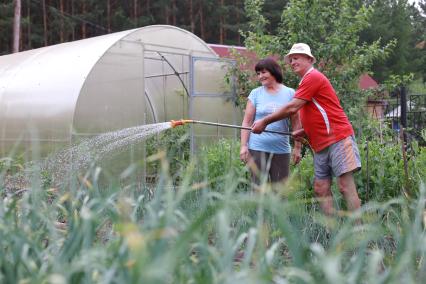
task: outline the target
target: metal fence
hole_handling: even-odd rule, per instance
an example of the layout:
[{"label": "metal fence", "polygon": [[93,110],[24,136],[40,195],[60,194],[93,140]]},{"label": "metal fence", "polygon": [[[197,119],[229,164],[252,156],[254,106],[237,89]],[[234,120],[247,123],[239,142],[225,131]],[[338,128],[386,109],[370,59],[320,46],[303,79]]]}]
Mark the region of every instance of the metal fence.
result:
[{"label": "metal fence", "polygon": [[402,127],[410,134],[416,138],[420,136],[421,131],[426,128],[426,94],[418,94],[407,92],[405,88],[400,88],[393,93],[390,99],[387,100],[384,115],[385,120],[389,122],[394,130],[399,131]]}]

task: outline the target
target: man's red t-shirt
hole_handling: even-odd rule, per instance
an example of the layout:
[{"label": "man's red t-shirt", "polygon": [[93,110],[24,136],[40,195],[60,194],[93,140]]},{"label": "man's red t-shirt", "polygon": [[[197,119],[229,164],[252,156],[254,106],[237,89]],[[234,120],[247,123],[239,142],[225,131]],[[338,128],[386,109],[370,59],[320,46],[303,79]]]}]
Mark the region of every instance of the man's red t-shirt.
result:
[{"label": "man's red t-shirt", "polygon": [[340,104],[339,100],[331,84],[325,75],[315,69],[311,69],[304,75],[294,96],[296,98],[308,101],[300,110],[300,116],[302,125],[307,136],[314,151],[318,152],[330,145],[335,143],[349,136],[354,134],[353,128]]}]

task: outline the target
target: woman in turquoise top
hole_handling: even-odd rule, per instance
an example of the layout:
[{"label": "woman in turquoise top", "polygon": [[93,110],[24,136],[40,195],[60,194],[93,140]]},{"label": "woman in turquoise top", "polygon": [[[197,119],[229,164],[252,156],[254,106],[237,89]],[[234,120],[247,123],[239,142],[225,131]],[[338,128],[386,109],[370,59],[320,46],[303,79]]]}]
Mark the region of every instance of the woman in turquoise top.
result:
[{"label": "woman in turquoise top", "polygon": [[[293,152],[291,150],[289,136],[278,134],[264,132],[260,134],[256,134],[252,133],[248,130],[241,130],[241,140],[240,159],[249,165],[254,183],[259,184],[260,174],[267,174],[270,182],[274,183],[283,181],[288,177],[289,172],[290,154],[294,163],[298,163],[301,158],[301,146],[300,142],[295,141]],[[252,90],[248,98],[244,118],[242,124],[243,127],[251,127],[254,121],[258,120],[272,113],[280,108],[292,99],[295,91],[292,89],[283,85],[283,77],[281,69],[277,62],[271,58],[267,58],[259,61],[255,67],[256,74],[261,86]],[[266,129],[277,131],[289,132],[289,122],[287,118],[268,125]],[[294,114],[290,119],[294,130],[300,128],[300,123],[298,114]]]}]

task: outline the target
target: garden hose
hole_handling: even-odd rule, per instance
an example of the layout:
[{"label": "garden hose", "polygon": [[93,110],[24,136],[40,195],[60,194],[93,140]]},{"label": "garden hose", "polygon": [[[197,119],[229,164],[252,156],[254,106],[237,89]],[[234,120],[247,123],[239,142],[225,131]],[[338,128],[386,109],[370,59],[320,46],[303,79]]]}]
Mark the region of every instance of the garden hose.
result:
[{"label": "garden hose", "polygon": [[[199,124],[224,127],[240,129],[249,130],[251,131],[252,129],[248,127],[242,127],[244,126],[226,124],[209,122],[204,121],[192,120],[187,120],[181,119],[183,120],[172,120],[170,121],[172,128],[189,123],[195,124]],[[287,132],[268,130],[264,130],[263,132],[278,134],[292,136],[292,132]]]},{"label": "garden hose", "polygon": [[[183,119],[179,120],[172,120],[170,121],[171,125],[172,128],[189,123],[195,124],[199,124],[224,127],[248,130],[252,131],[252,128],[248,127],[242,127],[244,126],[226,124],[209,122],[205,121],[191,120],[186,119]],[[272,133],[290,136],[293,136],[291,132],[276,131],[270,130],[265,130],[262,132]],[[313,151],[311,146],[306,138],[301,138],[300,140],[303,144],[307,145],[313,156]]]}]

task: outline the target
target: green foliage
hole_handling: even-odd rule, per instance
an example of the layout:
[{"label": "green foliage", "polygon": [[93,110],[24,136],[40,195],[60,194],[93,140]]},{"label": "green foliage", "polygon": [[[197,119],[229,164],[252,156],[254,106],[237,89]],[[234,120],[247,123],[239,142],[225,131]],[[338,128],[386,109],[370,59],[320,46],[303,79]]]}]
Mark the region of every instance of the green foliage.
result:
[{"label": "green foliage", "polygon": [[13,49],[12,48],[12,36],[9,37],[1,36],[4,32],[5,31],[9,31],[10,35],[12,35],[13,25],[13,17],[14,5],[13,1],[0,1],[0,55],[6,54],[7,52],[5,51]]},{"label": "green foliage", "polygon": [[410,84],[413,80],[414,78],[414,74],[412,73],[408,73],[410,74],[398,75],[390,75],[389,78],[384,83],[385,86],[388,91],[392,91],[402,86],[406,86]]},{"label": "green foliage", "polygon": [[[420,186],[426,175],[426,147],[420,147],[414,140],[407,151],[407,162],[408,176],[406,176],[404,169],[404,160],[402,152],[401,144],[390,140],[392,136],[382,133],[382,141],[376,138],[380,135],[372,132],[370,137],[366,136],[365,140],[358,141],[358,146],[360,151],[362,168],[361,171],[355,174],[355,179],[359,195],[363,203],[372,201],[379,202],[385,202],[406,194],[413,196],[418,194],[417,190]],[[313,198],[313,175],[314,177],[312,156],[307,153],[299,165],[292,168],[292,186],[296,188],[299,197],[304,199]]]},{"label": "green foliage", "polygon": [[313,157],[312,153],[305,148],[305,152],[303,156],[301,161],[296,165],[291,165],[290,170],[289,186],[292,187],[295,194],[295,198],[302,200],[310,200],[314,197],[313,186],[314,174],[313,161]]},{"label": "green foliage", "polygon": [[[308,1],[259,0],[211,1],[204,0],[190,1],[173,1],[169,0],[149,1],[103,1],[85,0],[63,1],[46,1],[46,11],[42,9],[41,0],[22,1],[21,50],[25,50],[58,43],[62,40],[69,41],[152,24],[171,24],[193,32],[207,42],[235,45],[242,45],[242,34],[246,41],[245,45],[259,51],[260,58],[275,53],[283,56],[282,50],[287,51],[290,46],[279,39],[283,38],[292,43],[296,40],[331,44],[335,46],[342,45],[346,48],[352,43],[344,34],[359,31],[358,24],[362,22],[363,28],[359,33],[360,37],[357,45],[362,46],[365,42],[367,46],[379,42],[383,45],[395,39],[395,47],[385,61],[382,56],[374,59],[374,76],[382,81],[392,74],[400,74],[415,73],[416,77],[425,80],[425,73],[424,69],[426,57],[424,50],[426,20],[424,3],[417,8],[406,1],[389,0],[371,1],[326,1],[322,0]],[[0,0],[0,54],[7,54],[11,52],[13,12],[14,1]],[[323,59],[341,49],[329,48],[322,50],[320,46],[314,45],[316,54]],[[291,36],[287,39],[282,30],[299,30],[298,37]],[[48,20],[46,34],[44,28],[44,18]],[[344,33],[335,33],[335,27],[345,31]],[[368,9],[369,19],[362,18]],[[255,40],[262,34],[262,41]],[[277,33],[281,38],[274,37]],[[355,14],[353,9],[360,12]]]},{"label": "green foliage", "polygon": [[410,93],[417,94],[426,94],[426,82],[425,82],[420,79],[415,79],[417,80],[413,80],[408,87]]},{"label": "green foliage", "polygon": [[[169,163],[169,170],[172,175],[178,175],[180,169],[188,165],[190,158],[190,143],[189,130],[188,126],[182,126],[162,133],[146,140],[146,157],[154,156],[160,153],[165,153]],[[152,159],[148,158],[147,171],[149,175],[159,175],[161,172],[161,164],[158,159]],[[140,161],[143,163],[146,161]]]},{"label": "green foliage", "polygon": [[355,177],[357,177],[356,181],[360,197],[363,201],[385,201],[400,196],[404,187],[405,183],[404,167],[401,149],[401,145],[388,143],[384,144],[376,140],[364,141],[359,145],[362,162],[362,172]]},{"label": "green foliage", "polygon": [[[413,188],[418,188],[426,176],[426,147],[422,147],[415,141],[413,141],[409,149],[409,156],[408,160],[409,168],[409,180]],[[422,132],[424,141],[426,141],[426,131],[425,128]]]},{"label": "green foliage", "polygon": [[320,0],[311,5],[311,1],[290,1],[289,7],[283,12],[281,29],[279,34],[280,42],[275,53],[283,55],[287,53],[293,43],[304,42],[310,45],[313,53],[318,61],[317,66],[330,80],[344,106],[351,103],[354,98],[354,93],[358,88],[358,82],[360,75],[369,71],[374,59],[386,57],[395,43],[389,42],[383,47],[378,39],[368,45],[359,43],[359,33],[366,27],[371,16],[372,10],[363,5],[360,1],[342,0],[338,1]]},{"label": "green foliage", "polygon": [[220,186],[223,182],[223,177],[233,176],[237,179],[248,175],[248,171],[239,158],[239,154],[240,146],[238,141],[227,139],[220,139],[218,142],[211,145],[202,146],[196,158],[201,162],[200,168],[205,176],[202,177],[209,182],[214,187]]},{"label": "green foliage", "polygon": [[[262,14],[262,7],[265,1],[263,0],[248,0],[243,4],[245,4],[245,8],[247,15],[248,18],[252,20],[248,22],[249,29],[250,31],[256,34],[261,34],[265,31],[265,27],[268,22],[264,16]],[[258,19],[255,22],[254,19]]]},{"label": "green foliage", "polygon": [[[21,51],[59,43],[63,41],[70,41],[154,24],[167,24],[177,26],[192,32],[201,37],[207,42],[214,43],[242,45],[238,30],[246,28],[246,19],[244,13],[242,0],[231,1],[223,1],[219,0],[213,1],[202,0],[192,1],[173,1],[169,0],[147,1],[125,1],[121,0],[111,1],[78,0],[68,1],[53,1],[27,0],[21,2],[22,6],[21,13]],[[14,11],[14,1],[6,0],[0,0],[0,54],[11,54],[12,30]],[[268,5],[274,11],[271,15],[274,19],[272,23],[275,27],[279,16],[280,9],[285,1],[269,1]],[[45,10],[41,4],[45,2]]]},{"label": "green foliage", "polygon": [[231,54],[236,61],[236,64],[231,65],[226,74],[226,78],[225,79],[228,85],[232,83],[235,87],[235,105],[241,108],[241,109],[245,108],[247,101],[247,97],[251,90],[258,86],[258,82],[254,79],[255,73],[252,68],[255,64],[254,59],[243,55],[234,50],[231,50]]},{"label": "green foliage", "polygon": [[249,28],[247,32],[240,32],[244,38],[244,43],[247,49],[254,52],[259,58],[263,58],[274,54],[273,49],[275,46],[279,44],[278,38],[272,34],[268,33],[266,30],[266,26],[268,21],[262,14],[262,7],[264,4],[264,0],[245,0],[245,10],[249,19],[248,24]]},{"label": "green foliage", "polygon": [[[400,196],[405,192],[411,195],[417,194],[416,190],[420,185],[423,176],[426,176],[426,152],[424,147],[419,147],[415,142],[408,152],[408,165],[409,177],[405,175],[401,145],[392,141],[392,136],[382,132],[382,142],[376,138],[380,136],[374,129],[365,139],[358,142],[362,163],[362,171],[355,174],[356,182],[360,197],[363,202],[373,201],[384,202]],[[241,177],[249,177],[248,171],[236,158],[238,154],[238,145],[231,141],[223,140],[219,144],[203,148],[201,153],[204,163],[202,163],[205,175],[204,180],[208,181],[214,188],[223,183],[223,174],[228,172],[230,176]],[[296,166],[292,166],[288,187],[292,188],[287,192],[280,192],[286,196],[290,194],[297,200],[309,200],[313,198],[313,159],[310,153],[306,152],[301,162]]]},{"label": "green foliage", "polygon": [[[0,282],[5,283],[59,283],[270,283],[274,282],[283,283],[400,283],[401,279],[412,279],[411,283],[421,282],[425,275],[422,262],[425,234],[422,222],[426,187],[422,183],[411,201],[400,198],[381,203],[372,201],[356,213],[337,218],[327,218],[315,210],[308,198],[288,200],[266,187],[264,191],[245,193],[238,189],[240,181],[224,169],[216,179],[218,190],[210,184],[191,183],[196,172],[192,166],[181,172],[182,182],[179,187],[171,186],[173,177],[163,173],[153,191],[135,185],[127,187],[98,187],[97,172],[88,172],[85,182],[77,182],[64,190],[48,190],[34,186],[20,197],[2,190],[0,201]],[[212,146],[208,152],[232,155],[229,146],[230,142],[221,142],[221,146]],[[300,169],[300,175],[310,174],[310,157],[306,156]],[[216,166],[222,164],[213,155],[208,156]],[[166,156],[159,157],[159,164],[168,164]],[[237,252],[243,253],[239,262],[234,259]],[[199,193],[197,199],[187,198],[195,192]],[[361,217],[363,225],[356,224]],[[187,204],[191,199],[195,204]]]},{"label": "green foliage", "polygon": [[19,157],[12,158],[8,157],[0,158],[0,173],[16,174],[17,173],[23,170],[24,166],[24,161],[23,156],[17,156]]},{"label": "green foliage", "polygon": [[[363,105],[366,95],[358,91],[358,82],[360,75],[369,71],[372,64],[375,59],[386,57],[395,45],[395,41],[389,41],[382,47],[379,39],[369,44],[359,44],[359,33],[368,26],[373,10],[369,7],[362,5],[361,1],[342,0],[338,1],[320,0],[312,2],[307,0],[297,1],[289,1],[289,5],[283,10],[281,26],[276,34],[270,34],[265,30],[266,20],[261,13],[264,2],[247,0],[245,5],[251,29],[244,34],[246,47],[261,57],[269,56],[275,54],[283,57],[295,42],[304,42],[310,45],[313,53],[318,60],[317,67],[327,75],[334,87],[345,109],[356,108],[353,118],[357,118],[359,113],[363,111]],[[284,76],[286,84],[290,86],[297,86],[299,78],[284,65]],[[239,83],[248,85],[247,80]],[[248,86],[240,89],[249,90]],[[246,76],[240,76],[236,77],[248,78]]]},{"label": "green foliage", "polygon": [[[373,68],[374,76],[377,80],[382,81],[389,79],[390,75],[395,74],[401,75],[415,72],[424,78],[424,68],[419,66],[424,59],[419,59],[424,50],[414,48],[416,45],[424,39],[425,27],[421,27],[421,23],[425,21],[425,16],[422,17],[418,10],[410,6],[407,1],[385,0],[374,1],[370,6],[374,10],[368,27],[363,30],[360,36],[360,42],[372,43],[380,37],[384,42],[395,40],[396,44],[392,51],[387,58],[378,58],[374,60]],[[423,36],[415,35],[423,32]]]},{"label": "green foliage", "polygon": [[[391,134],[385,131],[377,134],[378,128],[373,128],[369,134],[365,133],[364,139],[358,140],[358,146],[360,151],[362,168],[360,172],[355,174],[356,182],[360,197],[363,202],[373,201],[382,202],[398,197],[405,193],[416,195],[422,179],[426,174],[426,151],[424,147],[419,147],[417,143],[413,142],[407,152],[408,178],[405,174],[403,156],[400,143],[395,143]],[[235,177],[242,187],[247,187],[242,177],[249,177],[249,171],[238,159],[239,144],[232,140],[221,140],[219,143],[203,147],[198,154],[200,162],[198,169],[204,174],[198,180],[208,181],[212,188],[220,187],[223,183],[224,174]],[[285,195],[292,194],[295,199],[308,200],[313,198],[313,181],[314,175],[312,154],[306,149],[302,161],[297,165],[292,165],[288,186],[288,192],[280,192]],[[382,140],[376,139],[381,136]]]}]

